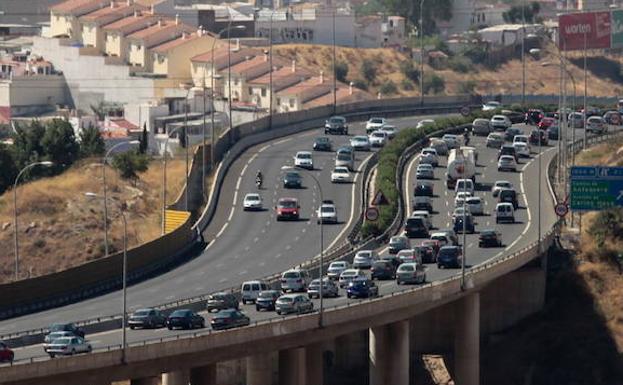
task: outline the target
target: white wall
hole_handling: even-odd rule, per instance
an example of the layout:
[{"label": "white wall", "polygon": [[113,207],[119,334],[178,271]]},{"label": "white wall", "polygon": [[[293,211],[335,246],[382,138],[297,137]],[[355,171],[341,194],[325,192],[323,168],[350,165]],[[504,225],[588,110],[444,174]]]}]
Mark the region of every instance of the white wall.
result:
[{"label": "white wall", "polygon": [[[333,19],[332,15],[317,14],[315,19],[305,20],[283,20],[273,19],[273,43],[296,43],[323,44],[327,45],[333,43]],[[355,19],[353,15],[336,15],[335,24],[335,29],[336,45],[355,47]],[[261,19],[256,22],[256,37],[268,37],[270,33],[270,20]],[[288,32],[298,32],[296,31],[305,32],[306,38],[304,38],[302,33],[300,39],[296,33],[294,38],[288,36]]]}]

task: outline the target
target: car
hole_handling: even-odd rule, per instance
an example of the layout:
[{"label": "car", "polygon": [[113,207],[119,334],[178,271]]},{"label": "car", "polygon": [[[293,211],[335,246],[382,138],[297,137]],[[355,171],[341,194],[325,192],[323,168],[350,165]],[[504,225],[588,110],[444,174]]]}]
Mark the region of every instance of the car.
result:
[{"label": "car", "polygon": [[313,303],[307,296],[300,294],[287,294],[282,296],[276,301],[275,308],[278,315],[290,314],[292,313],[301,314],[308,313],[313,311]]},{"label": "car", "polygon": [[425,119],[418,121],[418,123],[416,125],[416,129],[420,129],[425,127],[431,125],[435,124],[435,120],[431,119]]},{"label": "car", "polygon": [[354,170],[355,166],[355,160],[354,151],[349,150],[346,148],[341,148],[337,150],[335,161],[335,167],[345,167],[350,171]]},{"label": "car", "polygon": [[315,138],[313,145],[313,150],[316,151],[332,151],[332,143],[329,137],[323,136],[324,137],[319,137]]},{"label": "car", "polygon": [[5,362],[7,362],[12,363],[14,359],[14,353],[12,349],[10,349],[6,343],[2,341],[0,341],[0,363]]},{"label": "car", "polygon": [[266,290],[260,292],[255,302],[256,310],[258,312],[262,310],[272,311],[275,310],[275,304],[277,300],[281,294],[281,292],[277,290]]},{"label": "car", "polygon": [[469,192],[472,196],[474,193],[475,187],[472,179],[458,179],[456,182],[454,190],[455,194],[459,193],[460,192]]},{"label": "car", "polygon": [[429,147],[422,149],[420,155],[420,164],[429,164],[433,166],[433,167],[437,167],[439,164],[439,160],[437,152],[434,148],[430,147]]},{"label": "car", "polygon": [[516,161],[518,161],[518,156],[516,152],[515,147],[512,145],[505,145],[501,146],[499,151],[498,154],[498,161],[500,157],[504,155],[508,155],[512,156],[515,160]]},{"label": "car", "polygon": [[356,136],[350,139],[350,145],[354,150],[359,151],[369,151],[371,147],[370,142],[367,136]]},{"label": "car", "polygon": [[348,167],[341,166],[339,167],[335,167],[331,173],[331,182],[334,183],[347,183],[351,182],[351,176]]},{"label": "car", "polygon": [[[322,293],[323,298],[328,298],[330,297],[334,298],[339,297],[338,288],[334,281],[327,277],[323,278]],[[318,298],[320,297],[320,279],[313,279],[308,286],[307,291],[308,296],[310,299],[315,297]]]},{"label": "car", "polygon": [[395,126],[385,124],[380,130],[386,134],[388,139],[390,140],[394,138],[397,132],[397,130]]},{"label": "car", "polygon": [[524,123],[525,118],[525,114],[523,112],[519,111],[506,110],[502,110],[500,114],[507,116],[510,120],[512,124],[520,123]]},{"label": "car", "polygon": [[419,179],[434,179],[434,169],[432,165],[428,164],[420,164],[417,166],[416,173],[416,178]]},{"label": "car", "polygon": [[172,330],[178,328],[184,329],[203,328],[205,327],[205,319],[201,316],[193,311],[189,309],[177,309],[167,317],[166,323],[167,329]]},{"label": "car", "polygon": [[166,326],[166,317],[160,310],[152,308],[137,309],[128,319],[128,325],[130,329],[141,328],[157,328]]},{"label": "car", "polygon": [[358,269],[350,268],[352,269],[347,269],[343,271],[340,275],[338,282],[340,288],[345,288],[351,281],[359,279],[366,279],[366,275],[365,274],[362,270]]},{"label": "car", "polygon": [[479,247],[502,247],[501,233],[493,229],[482,229],[479,234]]},{"label": "car", "polygon": [[259,280],[245,281],[241,286],[241,299],[244,306],[248,303],[254,303],[257,299],[260,292],[270,290],[269,284],[263,281]]},{"label": "car", "polygon": [[373,280],[363,279],[359,279],[361,280],[350,281],[347,287],[347,298],[366,298],[375,297],[379,295],[378,287]]},{"label": "car", "polygon": [[385,118],[379,117],[371,117],[366,123],[366,133],[368,134],[372,133],[372,132],[382,128],[386,125],[387,122]]},{"label": "car", "polygon": [[456,233],[463,233],[464,228],[466,233],[473,234],[475,231],[475,227],[473,219],[473,216],[469,215],[462,215],[460,216],[456,216],[453,221],[453,228]]},{"label": "car", "polygon": [[622,125],[623,123],[623,119],[620,112],[616,111],[607,111],[603,116],[604,121],[608,124],[613,125]]},{"label": "car", "polygon": [[571,128],[583,128],[584,126],[584,117],[582,113],[578,112],[571,112],[568,116],[568,127]]},{"label": "car", "polygon": [[433,197],[433,185],[431,182],[423,181],[417,181],[415,186],[413,195],[416,197],[419,196]]},{"label": "car", "polygon": [[277,205],[276,210],[276,220],[279,221],[286,219],[293,220],[298,220],[300,217],[300,206],[296,198],[280,198]]},{"label": "car", "polygon": [[422,217],[411,217],[406,219],[404,226],[404,233],[407,237],[412,238],[429,238],[429,229],[428,225]]},{"label": "car", "polygon": [[387,260],[378,260],[373,263],[371,270],[371,279],[380,279],[378,280],[395,279],[395,272],[396,268],[392,262]]},{"label": "car", "polygon": [[247,193],[244,198],[243,203],[243,210],[245,211],[258,210],[262,210],[263,208],[262,198],[261,198],[260,194],[256,193]]},{"label": "car", "polygon": [[312,153],[308,151],[298,151],[295,156],[294,159],[294,163],[295,167],[298,167],[313,170],[314,167]]},{"label": "car", "polygon": [[451,217],[453,221],[456,217],[464,216],[462,215],[471,216],[472,216],[472,214],[469,208],[470,207],[466,205],[464,206],[456,207],[453,212]]},{"label": "car", "polygon": [[431,138],[430,140],[429,147],[434,148],[437,152],[438,155],[448,155],[449,150],[448,147],[447,143],[443,140],[439,138]]},{"label": "car", "polygon": [[440,248],[437,258],[437,265],[439,269],[444,268],[460,268],[462,261],[462,251],[459,246],[453,245],[455,246],[444,246]]},{"label": "car", "polygon": [[373,250],[360,250],[354,255],[352,267],[359,269],[370,269],[374,261],[378,259],[378,253]]},{"label": "car", "polygon": [[444,134],[442,138],[442,139],[446,144],[449,150],[450,149],[455,149],[459,147],[460,145],[460,140],[457,135],[451,134]]},{"label": "car", "polygon": [[469,191],[465,192],[464,191],[460,191],[456,193],[454,202],[455,208],[463,206],[467,198],[472,197],[472,195]]},{"label": "car", "polygon": [[486,119],[484,119],[478,118],[473,121],[472,126],[472,131],[474,135],[482,136],[486,136],[490,133],[492,129],[490,125],[490,121]]},{"label": "car", "polygon": [[53,341],[59,338],[66,337],[73,337],[76,335],[72,332],[68,331],[55,331],[57,332],[48,333],[50,334],[46,335],[44,339],[43,350],[47,353],[49,346]]},{"label": "car", "polygon": [[404,283],[408,283],[421,284],[426,282],[426,273],[425,269],[423,265],[418,263],[402,263],[398,268],[396,272],[396,283],[399,285]]},{"label": "car", "polygon": [[214,330],[223,330],[247,326],[250,324],[250,318],[242,312],[236,309],[223,309],[225,310],[220,310],[217,314],[213,316],[210,322],[211,328]]},{"label": "car", "polygon": [[504,133],[504,137],[506,141],[510,141],[512,142],[515,136],[524,134],[523,133],[523,132],[520,128],[514,127],[509,127]]},{"label": "car", "polygon": [[553,126],[550,126],[547,130],[547,134],[549,139],[552,140],[558,140],[559,134],[559,126],[557,125]]},{"label": "car", "polygon": [[401,262],[397,255],[388,254],[384,254],[386,255],[381,256],[381,260],[384,261],[388,262],[393,266],[394,270],[399,266]]},{"label": "car", "polygon": [[513,156],[508,155],[504,155],[499,158],[497,166],[498,171],[511,171],[516,172],[517,170],[517,164]]},{"label": "car", "polygon": [[504,203],[504,202],[513,204],[512,205],[515,210],[519,207],[516,190],[511,189],[501,189],[498,195],[498,202],[500,203]]},{"label": "car", "polygon": [[78,336],[73,336],[71,337],[64,337],[58,338],[51,342],[47,347],[47,352],[51,358],[53,358],[58,355],[74,355],[80,353],[89,353],[92,351],[92,347],[90,343],[83,338]]},{"label": "car", "polygon": [[429,260],[428,257],[429,255],[427,250],[426,258],[424,258],[423,262],[426,263],[432,263],[436,261],[437,254],[441,246],[439,242],[439,241],[433,239],[429,239],[421,242],[421,246],[432,250],[432,259]]},{"label": "car", "polygon": [[548,145],[549,139],[546,131],[538,129],[535,129],[531,131],[529,138],[529,143],[535,145],[537,145],[546,146]]},{"label": "car", "polygon": [[482,111],[494,111],[502,107],[501,103],[496,101],[489,101],[482,105]]},{"label": "car", "polygon": [[506,222],[515,223],[513,204],[504,202],[506,203],[498,203],[495,208],[496,223],[501,223]]},{"label": "car", "polygon": [[396,254],[400,251],[404,249],[409,249],[410,247],[410,242],[408,238],[404,236],[393,236],[390,238],[389,245],[389,250],[388,250],[390,254]]},{"label": "car", "polygon": [[542,110],[536,109],[530,109],[526,112],[524,121],[526,124],[533,125],[537,125],[541,120],[544,116],[544,114]]},{"label": "car", "polygon": [[529,136],[521,134],[520,134],[513,136],[513,144],[516,143],[520,143],[529,144]]},{"label": "car", "polygon": [[413,204],[412,202],[413,208],[412,206],[413,210],[425,210],[429,212],[429,213],[433,211],[432,202],[432,198],[427,196],[415,196],[413,199]]},{"label": "car", "polygon": [[208,312],[217,311],[225,309],[239,309],[239,304],[238,299],[235,294],[231,293],[223,292],[220,292],[209,295],[206,305],[206,309]]},{"label": "car", "polygon": [[433,226],[432,222],[431,215],[428,211],[424,210],[415,210],[411,213],[411,217],[418,218],[422,218],[426,227],[430,230]]},{"label": "car", "polygon": [[283,187],[286,188],[301,188],[302,186],[302,178],[299,172],[295,171],[288,171],[290,172],[286,172],[283,178]]},{"label": "car", "polygon": [[398,257],[401,263],[415,262],[416,263],[422,263],[423,257],[424,252],[421,246],[418,246],[411,249],[404,249],[397,253],[397,257]]},{"label": "car", "polygon": [[[84,338],[85,334],[83,330],[75,326],[75,324],[71,323],[54,323],[48,328],[50,333],[62,331],[67,331],[73,333],[73,335]],[[51,342],[48,340],[46,341],[44,336],[44,342]]]},{"label": "car", "polygon": [[555,118],[551,117],[543,117],[538,124],[538,129],[543,130],[545,130],[551,126],[556,124],[557,122],[557,120]]},{"label": "car", "polygon": [[388,140],[387,134],[384,131],[378,130],[371,133],[368,138],[369,142],[372,147],[381,147],[385,145]]},{"label": "car", "polygon": [[325,135],[328,134],[339,134],[348,135],[348,126],[344,117],[340,116],[333,116],[329,118],[329,119],[325,121],[324,131]]},{"label": "car", "polygon": [[293,269],[283,272],[280,280],[281,290],[284,292],[301,292],[306,291],[308,285],[311,280],[309,273],[303,269]]},{"label": "car", "polygon": [[338,280],[342,272],[350,268],[350,263],[346,261],[333,261],[329,266],[327,270],[327,276],[331,279]]},{"label": "car", "polygon": [[330,223],[334,224],[338,223],[337,210],[333,203],[327,203],[325,200],[318,209],[316,214],[318,218],[317,221],[318,224]]},{"label": "car", "polygon": [[436,252],[433,246],[428,245],[424,246],[425,245],[420,245],[419,247],[423,252],[422,261],[420,262],[425,263],[435,263],[436,259]]},{"label": "car", "polygon": [[511,182],[504,180],[498,180],[497,182],[496,180],[492,188],[492,195],[493,197],[497,197],[502,189],[513,189],[513,185]]},{"label": "car", "polygon": [[467,199],[465,203],[467,207],[469,212],[473,215],[484,215],[484,204],[482,198],[481,198],[477,196],[472,196]]},{"label": "car", "polygon": [[507,129],[512,126],[512,124],[510,120],[507,116],[503,115],[494,115],[490,120],[490,125],[492,129],[497,130],[503,131]]},{"label": "car", "polygon": [[492,133],[487,136],[486,141],[486,147],[493,148],[498,148],[504,144],[504,137],[499,133]]},{"label": "car", "polygon": [[449,236],[445,233],[439,232],[435,232],[430,235],[430,240],[432,240],[436,241],[440,248],[447,245],[451,245],[452,243]]},{"label": "car", "polygon": [[514,147],[516,152],[519,157],[530,157],[530,152],[531,154],[530,147],[525,143],[520,142],[517,142],[513,143],[513,147]]},{"label": "car", "polygon": [[458,245],[458,238],[455,231],[451,228],[444,228],[446,229],[442,229],[438,230],[438,233],[446,234],[447,238],[449,239],[450,243],[454,245]]},{"label": "car", "polygon": [[595,134],[601,134],[607,131],[606,123],[604,119],[602,117],[598,116],[592,116],[587,119],[586,124],[586,130]]}]

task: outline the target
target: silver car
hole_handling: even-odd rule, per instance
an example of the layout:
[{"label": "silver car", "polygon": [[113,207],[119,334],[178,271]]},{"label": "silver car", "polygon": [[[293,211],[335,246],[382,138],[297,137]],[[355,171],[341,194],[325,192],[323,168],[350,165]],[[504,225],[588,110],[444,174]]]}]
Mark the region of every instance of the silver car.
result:
[{"label": "silver car", "polygon": [[339,279],[340,276],[342,272],[349,268],[350,268],[350,263],[346,261],[335,261],[330,264],[328,269],[327,272],[328,277],[335,280]]},{"label": "silver car", "polygon": [[396,280],[398,285],[405,283],[426,283],[426,274],[424,266],[422,264],[414,263],[402,263],[398,268],[396,272]]},{"label": "silver car", "polygon": [[348,284],[350,282],[357,279],[366,279],[366,275],[361,270],[357,269],[348,269],[344,271],[340,274],[339,280],[339,284],[340,288],[345,288]]},{"label": "silver car", "polygon": [[[334,281],[333,281],[327,277],[323,278],[322,293],[323,297],[327,298],[330,297],[338,297],[338,288]],[[310,299],[315,297],[319,299],[320,293],[320,279],[313,279],[309,285],[307,291],[308,296]]]},{"label": "silver car", "polygon": [[75,333],[68,331],[58,331],[56,332],[52,332],[45,336],[43,347],[45,352],[47,352],[50,345],[53,341],[59,338],[68,337],[75,337]]},{"label": "silver car", "polygon": [[278,315],[294,313],[300,314],[307,313],[313,311],[313,304],[307,296],[300,294],[287,294],[289,295],[284,295],[278,298],[275,304],[275,309]]},{"label": "silver car", "polygon": [[504,143],[504,138],[501,134],[497,133],[492,133],[487,136],[486,143],[486,147],[499,149]]},{"label": "silver car", "polygon": [[369,140],[367,136],[354,136],[350,141],[350,146],[352,146],[355,150],[360,151],[369,151],[371,147]]},{"label": "silver car", "polygon": [[371,250],[363,250],[357,252],[353,260],[353,268],[366,269],[370,269],[375,260],[378,260],[378,252]]},{"label": "silver car", "polygon": [[296,292],[301,292],[306,290],[307,286],[311,280],[310,276],[306,270],[298,269],[292,269],[294,270],[289,270],[283,273],[281,277],[281,289],[285,292],[289,291]]},{"label": "silver car", "polygon": [[74,336],[75,337],[64,337],[58,338],[51,342],[47,347],[47,352],[52,358],[58,355],[72,355],[80,353],[90,353],[92,350],[92,345],[82,338]]},{"label": "silver car", "polygon": [[419,164],[416,170],[416,178],[419,179],[434,179],[434,169],[432,165],[430,164]]}]

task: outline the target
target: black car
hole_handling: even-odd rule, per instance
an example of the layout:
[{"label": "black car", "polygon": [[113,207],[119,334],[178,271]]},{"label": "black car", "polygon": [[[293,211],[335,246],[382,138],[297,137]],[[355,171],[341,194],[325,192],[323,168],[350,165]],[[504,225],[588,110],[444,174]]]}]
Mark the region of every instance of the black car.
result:
[{"label": "black car", "polygon": [[387,254],[387,255],[382,256],[382,257],[381,261],[385,261],[390,263],[394,270],[395,271],[402,262],[401,261],[396,255]]},{"label": "black car", "polygon": [[206,308],[208,312],[212,312],[214,310],[235,309],[239,309],[239,302],[237,297],[233,293],[219,292],[209,296],[207,301]]},{"label": "black car", "polygon": [[[455,233],[463,233],[464,225],[467,233],[473,234],[475,231],[475,227],[473,219],[471,215],[463,217],[462,215],[459,215],[454,218],[453,223],[453,229]],[[465,225],[464,222],[464,217],[465,219]]]},{"label": "black car", "polygon": [[275,311],[275,303],[282,293],[276,290],[267,290],[261,291],[258,295],[258,297],[255,302],[256,307],[256,311],[266,310],[271,311]]},{"label": "black car", "polygon": [[548,144],[548,136],[546,130],[536,129],[531,132],[531,133],[529,137],[529,141],[530,143],[535,145],[539,145],[539,136],[540,138],[540,142],[541,146],[547,146]]},{"label": "black car", "polygon": [[527,113],[526,111],[525,117],[525,121],[524,121],[526,124],[537,125],[541,120],[544,116],[544,115],[542,110],[534,109],[529,109]]},{"label": "black car", "polygon": [[334,116],[325,121],[324,134],[339,134],[348,135],[348,126],[344,117],[338,116]]},{"label": "black car", "polygon": [[432,247],[434,246],[426,245],[421,245],[423,246],[419,246],[423,251],[422,258],[422,262],[425,263],[435,263],[436,261],[436,250]]},{"label": "black car", "polygon": [[457,268],[461,266],[462,252],[460,246],[444,246],[440,248],[437,258],[437,264],[438,268]]},{"label": "black car", "polygon": [[513,142],[514,137],[517,135],[522,135],[523,131],[519,128],[515,127],[510,127],[505,130],[504,137],[506,142],[507,141]]},{"label": "black car", "polygon": [[371,270],[371,279],[387,280],[395,278],[395,274],[396,268],[392,262],[388,260],[378,260],[373,263]]},{"label": "black car", "polygon": [[55,332],[65,331],[73,333],[76,336],[84,338],[85,334],[83,330],[75,326],[75,324],[71,323],[54,323],[49,327],[49,331],[50,333]]},{"label": "black car", "polygon": [[222,330],[246,326],[250,325],[250,318],[243,313],[238,310],[232,309],[228,309],[219,311],[211,320],[211,326],[213,330]]},{"label": "black car", "polygon": [[374,297],[378,296],[378,286],[371,280],[357,280],[349,282],[347,289],[347,298],[365,298]]},{"label": "black car", "polygon": [[405,236],[412,238],[418,237],[423,238],[429,238],[429,232],[423,219],[419,217],[414,217],[412,218],[408,218],[405,222],[404,229],[405,227]]},{"label": "black car", "polygon": [[516,162],[518,161],[518,156],[515,149],[516,148],[511,145],[503,145],[498,153],[498,160],[503,155],[508,155],[513,156]]},{"label": "black car", "polygon": [[415,187],[414,190],[414,196],[423,196],[432,197],[433,195],[433,186],[431,183],[421,182],[417,182]]},{"label": "black car", "polygon": [[498,198],[498,203],[510,203],[512,204],[514,209],[516,210],[519,206],[517,195],[516,191],[511,189],[503,189],[499,191]]},{"label": "black car", "polygon": [[502,110],[500,114],[507,116],[511,122],[512,124],[523,123],[525,119],[525,115],[523,112],[517,111],[506,110]]},{"label": "black car", "polygon": [[558,140],[559,127],[557,125],[555,126],[553,125],[547,128],[547,130],[548,138],[551,140]]},{"label": "black car", "polygon": [[286,188],[301,188],[302,186],[302,178],[300,174],[298,172],[294,171],[290,171],[285,174],[283,180],[283,187]]},{"label": "black car", "polygon": [[140,328],[155,328],[162,327],[166,326],[166,318],[164,314],[159,310],[151,308],[144,309],[140,309],[134,312],[128,321],[128,324],[131,329]]},{"label": "black car", "polygon": [[486,229],[480,231],[479,238],[479,247],[501,247],[502,245],[501,234],[493,229]]},{"label": "black car", "polygon": [[167,328],[170,330],[177,328],[186,329],[201,328],[205,328],[205,322],[204,318],[191,310],[187,309],[176,310],[170,314],[166,321]]},{"label": "black car", "polygon": [[332,143],[329,137],[318,137],[314,140],[313,149],[313,150],[318,151],[332,151]]}]

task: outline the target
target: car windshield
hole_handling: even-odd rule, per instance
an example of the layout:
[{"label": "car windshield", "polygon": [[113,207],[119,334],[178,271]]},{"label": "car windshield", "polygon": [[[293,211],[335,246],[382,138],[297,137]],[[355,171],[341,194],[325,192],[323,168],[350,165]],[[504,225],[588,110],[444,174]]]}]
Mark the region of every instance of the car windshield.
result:
[{"label": "car windshield", "polygon": [[213,317],[216,318],[230,318],[235,314],[235,310],[221,310]]},{"label": "car windshield", "polygon": [[385,136],[383,132],[376,132],[372,133],[373,138],[374,137],[377,137],[384,138]]},{"label": "car windshield", "polygon": [[332,123],[339,124],[344,122],[345,120],[344,118],[338,117],[333,117],[329,119],[329,122]]},{"label": "car windshield", "polygon": [[70,325],[66,324],[52,324],[50,328],[50,332],[60,331],[64,331],[70,329]]},{"label": "car windshield", "polygon": [[335,212],[335,209],[332,207],[328,206],[324,206],[322,207],[321,208],[321,212],[326,213],[331,213]]},{"label": "car windshield", "polygon": [[453,248],[441,248],[439,252],[439,256],[452,256],[456,255],[456,250]]},{"label": "car windshield", "polygon": [[356,276],[358,273],[355,271],[346,271],[341,275],[346,276]]},{"label": "car windshield", "polygon": [[311,159],[311,154],[307,153],[299,153],[298,155],[297,153],[297,158],[302,159]]},{"label": "car windshield", "polygon": [[466,202],[469,204],[479,204],[481,202],[480,199],[481,198],[475,197],[471,198],[468,198]]},{"label": "car windshield", "polygon": [[330,268],[342,268],[346,266],[345,262],[333,262],[335,263],[331,263]]},{"label": "car windshield", "polygon": [[56,344],[60,344],[67,345],[71,343],[72,339],[72,337],[62,337],[57,339],[53,342]]},{"label": "car windshield", "polygon": [[411,265],[403,265],[401,266],[400,266],[399,270],[402,271],[414,271],[414,267]]},{"label": "car windshield", "polygon": [[299,278],[300,274],[297,272],[286,272],[283,277],[288,279]]},{"label": "car windshield", "polygon": [[145,316],[149,315],[150,311],[149,309],[142,309],[144,310],[139,310],[134,313],[134,316]]},{"label": "car windshield", "polygon": [[259,201],[259,195],[247,195],[246,199],[250,201]]},{"label": "car windshield", "polygon": [[279,302],[282,302],[289,303],[293,302],[293,298],[291,297],[281,297],[280,299],[279,297]]},{"label": "car windshield", "polygon": [[260,292],[258,296],[260,298],[269,298],[269,299],[273,297],[274,296],[274,292],[270,291],[265,291],[267,292]]},{"label": "car windshield", "polygon": [[353,141],[358,142],[367,142],[367,138],[365,137],[361,137],[357,136],[359,137],[355,137],[354,136]]},{"label": "car windshield", "polygon": [[280,204],[281,207],[284,208],[296,208],[297,204],[295,201],[281,201]]},{"label": "car windshield", "polygon": [[511,162],[515,159],[511,156],[507,156],[505,155],[500,158],[501,161],[506,162]]},{"label": "car windshield", "polygon": [[319,143],[325,143],[329,142],[329,138],[323,137],[318,137],[320,138],[316,138],[316,142]]},{"label": "car windshield", "polygon": [[383,118],[371,118],[370,121],[370,123],[381,123],[383,122],[382,119]]},{"label": "car windshield", "polygon": [[337,155],[337,159],[339,160],[346,161],[350,161],[351,157],[350,154],[346,153],[340,153]]},{"label": "car windshield", "polygon": [[498,187],[505,188],[511,188],[512,186],[513,185],[509,182],[496,182],[496,186]]},{"label": "car windshield", "polygon": [[176,310],[169,316],[172,317],[185,317],[190,315],[190,311],[188,310]]}]

